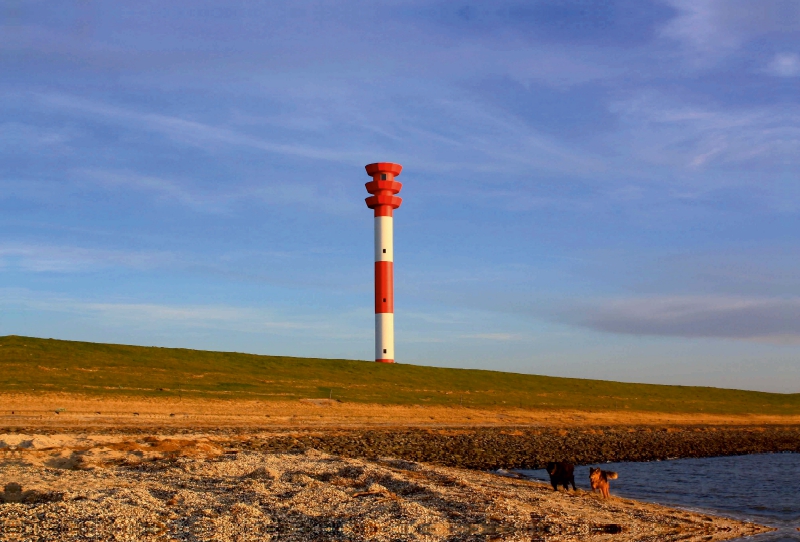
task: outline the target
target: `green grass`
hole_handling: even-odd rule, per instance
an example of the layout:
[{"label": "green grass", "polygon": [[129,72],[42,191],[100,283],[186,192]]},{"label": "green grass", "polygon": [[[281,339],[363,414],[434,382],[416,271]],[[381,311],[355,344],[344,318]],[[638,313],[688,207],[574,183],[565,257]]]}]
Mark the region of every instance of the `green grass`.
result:
[{"label": "green grass", "polygon": [[390,404],[448,405],[481,408],[520,407],[530,409],[570,408],[593,411],[619,410],[682,413],[783,415],[800,413],[800,394],[780,394],[701,387],[651,385],[540,376],[480,370],[452,369],[399,364],[387,365],[364,361],[283,357],[165,348],[103,344],[12,336],[0,337],[0,393],[67,392],[106,396],[227,398],[271,400],[296,400],[302,398],[326,398],[331,392],[334,398],[350,402]]}]

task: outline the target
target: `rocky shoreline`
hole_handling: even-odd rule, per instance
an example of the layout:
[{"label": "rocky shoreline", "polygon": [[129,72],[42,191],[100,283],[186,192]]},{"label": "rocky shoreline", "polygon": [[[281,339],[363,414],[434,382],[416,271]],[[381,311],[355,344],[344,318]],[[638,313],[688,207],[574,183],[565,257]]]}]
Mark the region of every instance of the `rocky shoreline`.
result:
[{"label": "rocky shoreline", "polygon": [[784,452],[800,452],[800,426],[738,427],[681,426],[657,427],[615,427],[580,427],[567,429],[526,427],[421,429],[405,428],[331,431],[296,431],[258,436],[243,434],[227,440],[249,449],[270,452],[297,452],[314,449],[346,457],[363,458],[393,457],[448,466],[485,470],[501,468],[541,469],[549,460],[567,461],[577,464],[629,461],[642,461]]},{"label": "rocky shoreline", "polygon": [[[75,440],[90,434],[101,440],[135,439],[155,435],[161,437],[192,437],[201,435],[223,445],[256,452],[279,453],[295,453],[313,449],[345,457],[374,459],[382,457],[392,457],[447,466],[484,470],[518,468],[533,469],[542,468],[549,460],[568,461],[578,465],[628,461],[645,461],[772,453],[800,452],[800,425],[744,425],[740,426],[694,425],[615,425],[611,426],[576,426],[563,428],[534,426],[478,427],[472,426],[452,427],[320,428],[209,428],[165,427],[87,428],[67,430],[31,428],[0,429],[7,435],[37,434],[46,439],[49,434]],[[0,461],[4,452],[9,453],[0,435]]]},{"label": "rocky shoreline", "polygon": [[727,427],[695,426],[602,427],[488,427],[437,428],[226,430],[192,431],[184,427],[158,431],[144,429],[0,434],[0,540],[55,540],[419,540],[432,541],[485,540],[613,540],[618,542],[727,540],[770,530],[758,525],[613,497],[607,501],[585,491],[555,493],[544,483],[501,477],[484,471],[500,468],[539,468],[552,459],[583,464],[777,452],[800,452],[800,426]]},{"label": "rocky shoreline", "polygon": [[[132,440],[62,440],[59,448],[57,438],[33,436],[12,446],[19,453],[3,462],[0,474],[0,539],[28,542],[102,540],[133,541],[228,541],[263,540],[286,541],[329,540],[360,542],[406,541],[445,542],[499,540],[510,541],[539,540],[553,542],[576,540],[628,542],[706,542],[726,540],[773,530],[759,525],[615,497],[607,499],[586,491],[555,492],[544,483],[503,477],[479,471],[426,464],[392,458],[372,460],[344,458],[308,448],[302,453],[270,453],[224,448],[210,438],[148,437]],[[20,449],[30,441],[36,445]]]}]

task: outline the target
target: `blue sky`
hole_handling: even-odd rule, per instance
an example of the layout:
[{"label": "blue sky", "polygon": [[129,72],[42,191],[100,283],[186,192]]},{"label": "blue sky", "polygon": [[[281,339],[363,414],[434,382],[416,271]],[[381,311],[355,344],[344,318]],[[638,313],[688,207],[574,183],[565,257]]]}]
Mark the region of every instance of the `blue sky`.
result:
[{"label": "blue sky", "polygon": [[4,4],[0,35],[0,333],[272,354],[371,359],[373,346],[372,215],[364,203],[367,162],[392,161],[403,164],[403,206],[395,213],[397,358],[399,362],[620,380],[800,392],[800,39],[800,4],[793,0],[348,1],[286,2],[43,2],[19,0]]}]

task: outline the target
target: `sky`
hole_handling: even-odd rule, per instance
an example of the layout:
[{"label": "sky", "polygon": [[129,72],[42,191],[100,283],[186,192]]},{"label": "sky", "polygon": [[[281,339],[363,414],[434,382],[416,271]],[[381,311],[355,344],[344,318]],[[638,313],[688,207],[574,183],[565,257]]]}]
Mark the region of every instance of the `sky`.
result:
[{"label": "sky", "polygon": [[612,380],[722,387],[800,393],[800,4],[795,0],[548,0],[127,1],[50,2],[11,0],[0,5],[0,334],[299,356],[362,359],[373,358],[373,217],[364,202],[365,164],[381,161],[402,163],[403,206],[395,212],[395,288],[397,362]]}]

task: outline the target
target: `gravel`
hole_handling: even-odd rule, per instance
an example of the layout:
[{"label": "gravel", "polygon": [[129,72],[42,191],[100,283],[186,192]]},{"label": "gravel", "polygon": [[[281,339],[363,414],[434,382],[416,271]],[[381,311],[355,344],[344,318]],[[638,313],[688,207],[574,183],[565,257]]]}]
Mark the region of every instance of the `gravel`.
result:
[{"label": "gravel", "polygon": [[[766,530],[759,526],[618,498],[605,500],[590,492],[555,492],[543,483],[498,476],[492,473],[420,462],[406,457],[421,440],[421,451],[445,462],[468,461],[477,441],[488,455],[496,442],[524,442],[524,431],[455,434],[408,430],[392,437],[393,431],[321,435],[301,434],[190,436],[139,435],[73,436],[0,435],[4,445],[0,473],[0,540],[29,541],[58,540],[169,541],[319,540],[370,541],[550,540],[680,541],[723,540]],[[310,446],[311,442],[340,446],[354,454],[366,451],[374,458],[336,456]],[[378,454],[391,444],[404,453]],[[446,443],[444,451],[436,456],[436,444]]]}]

